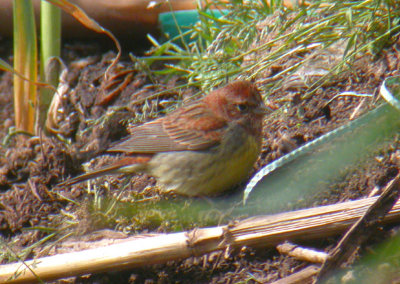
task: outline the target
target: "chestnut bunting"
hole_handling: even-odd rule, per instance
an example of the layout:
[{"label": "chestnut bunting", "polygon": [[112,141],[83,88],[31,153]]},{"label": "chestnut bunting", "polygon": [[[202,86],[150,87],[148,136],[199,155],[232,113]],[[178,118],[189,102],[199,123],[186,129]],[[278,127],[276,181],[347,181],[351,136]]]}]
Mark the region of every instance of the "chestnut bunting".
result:
[{"label": "chestnut bunting", "polygon": [[65,181],[62,185],[71,185],[89,179],[108,174],[129,173],[146,173],[155,177],[160,187],[166,191],[170,191],[189,196],[216,195],[232,187],[245,179],[249,174],[261,151],[262,135],[262,124],[266,108],[261,96],[253,83],[246,81],[235,81],[223,87],[210,92],[207,96],[183,106],[165,116],[132,128],[131,135],[127,138],[111,146],[106,152],[118,152],[124,154],[118,161],[107,167],[99,169]]}]

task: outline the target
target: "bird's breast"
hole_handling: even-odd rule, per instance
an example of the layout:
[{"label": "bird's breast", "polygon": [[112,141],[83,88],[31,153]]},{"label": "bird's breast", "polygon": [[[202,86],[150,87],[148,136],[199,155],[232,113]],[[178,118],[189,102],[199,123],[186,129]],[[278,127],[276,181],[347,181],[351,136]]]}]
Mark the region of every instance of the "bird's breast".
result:
[{"label": "bird's breast", "polygon": [[191,196],[208,195],[215,195],[232,187],[245,179],[249,174],[253,166],[259,155],[261,147],[261,139],[249,134],[241,128],[236,127],[227,131],[220,144],[205,150],[199,151],[187,151],[165,152],[156,154],[148,164],[149,173],[157,178],[160,185],[167,191],[174,191],[178,193]]}]

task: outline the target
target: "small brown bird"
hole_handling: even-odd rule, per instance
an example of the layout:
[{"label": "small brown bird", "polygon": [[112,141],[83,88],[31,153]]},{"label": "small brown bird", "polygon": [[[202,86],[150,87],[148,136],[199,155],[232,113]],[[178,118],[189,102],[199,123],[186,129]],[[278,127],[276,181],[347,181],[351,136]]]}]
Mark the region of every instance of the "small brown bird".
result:
[{"label": "small brown bird", "polygon": [[165,116],[133,128],[130,137],[119,142],[110,147],[106,152],[117,152],[126,154],[120,160],[109,166],[65,181],[62,185],[71,185],[89,179],[108,174],[129,173],[146,173],[156,177],[159,185],[164,191],[170,191],[189,196],[216,195],[232,187],[245,179],[251,170],[261,151],[263,117],[266,112],[266,107],[255,85],[247,81],[236,81],[213,91],[203,98],[181,107]]}]

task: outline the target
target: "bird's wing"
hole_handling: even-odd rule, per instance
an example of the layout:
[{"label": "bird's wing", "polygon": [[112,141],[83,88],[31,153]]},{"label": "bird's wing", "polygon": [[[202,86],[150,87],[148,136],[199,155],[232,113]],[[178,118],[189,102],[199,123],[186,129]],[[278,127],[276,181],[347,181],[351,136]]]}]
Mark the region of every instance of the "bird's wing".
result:
[{"label": "bird's wing", "polygon": [[117,143],[107,150],[110,152],[140,153],[154,153],[171,151],[194,150],[202,150],[217,144],[221,142],[222,134],[227,125],[226,121],[218,117],[203,103],[199,102],[180,109],[166,116],[133,128],[131,132],[131,136],[125,140]]}]

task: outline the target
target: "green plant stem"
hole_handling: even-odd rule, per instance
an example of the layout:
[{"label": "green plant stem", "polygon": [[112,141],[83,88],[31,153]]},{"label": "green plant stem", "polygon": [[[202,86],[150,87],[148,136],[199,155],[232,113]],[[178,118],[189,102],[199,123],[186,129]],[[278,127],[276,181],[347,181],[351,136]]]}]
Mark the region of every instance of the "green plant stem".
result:
[{"label": "green plant stem", "polygon": [[[36,34],[34,14],[32,3],[30,0],[14,0],[13,5],[14,39],[14,70],[32,82],[37,82],[37,57]],[[34,132],[34,128],[36,101],[36,86],[28,81],[25,81],[18,76],[14,74],[14,97],[15,119],[17,129],[32,133]]]},{"label": "green plant stem", "polygon": [[[61,44],[61,9],[46,1],[41,1],[41,20],[40,24],[41,36],[40,73],[41,81],[45,82],[57,88],[59,73],[60,72],[58,63],[55,68],[50,68],[49,59],[60,56]],[[40,93],[38,117],[37,120],[38,127],[43,128],[47,115],[47,111],[51,102],[54,92],[53,90],[46,88],[42,88]]]}]

